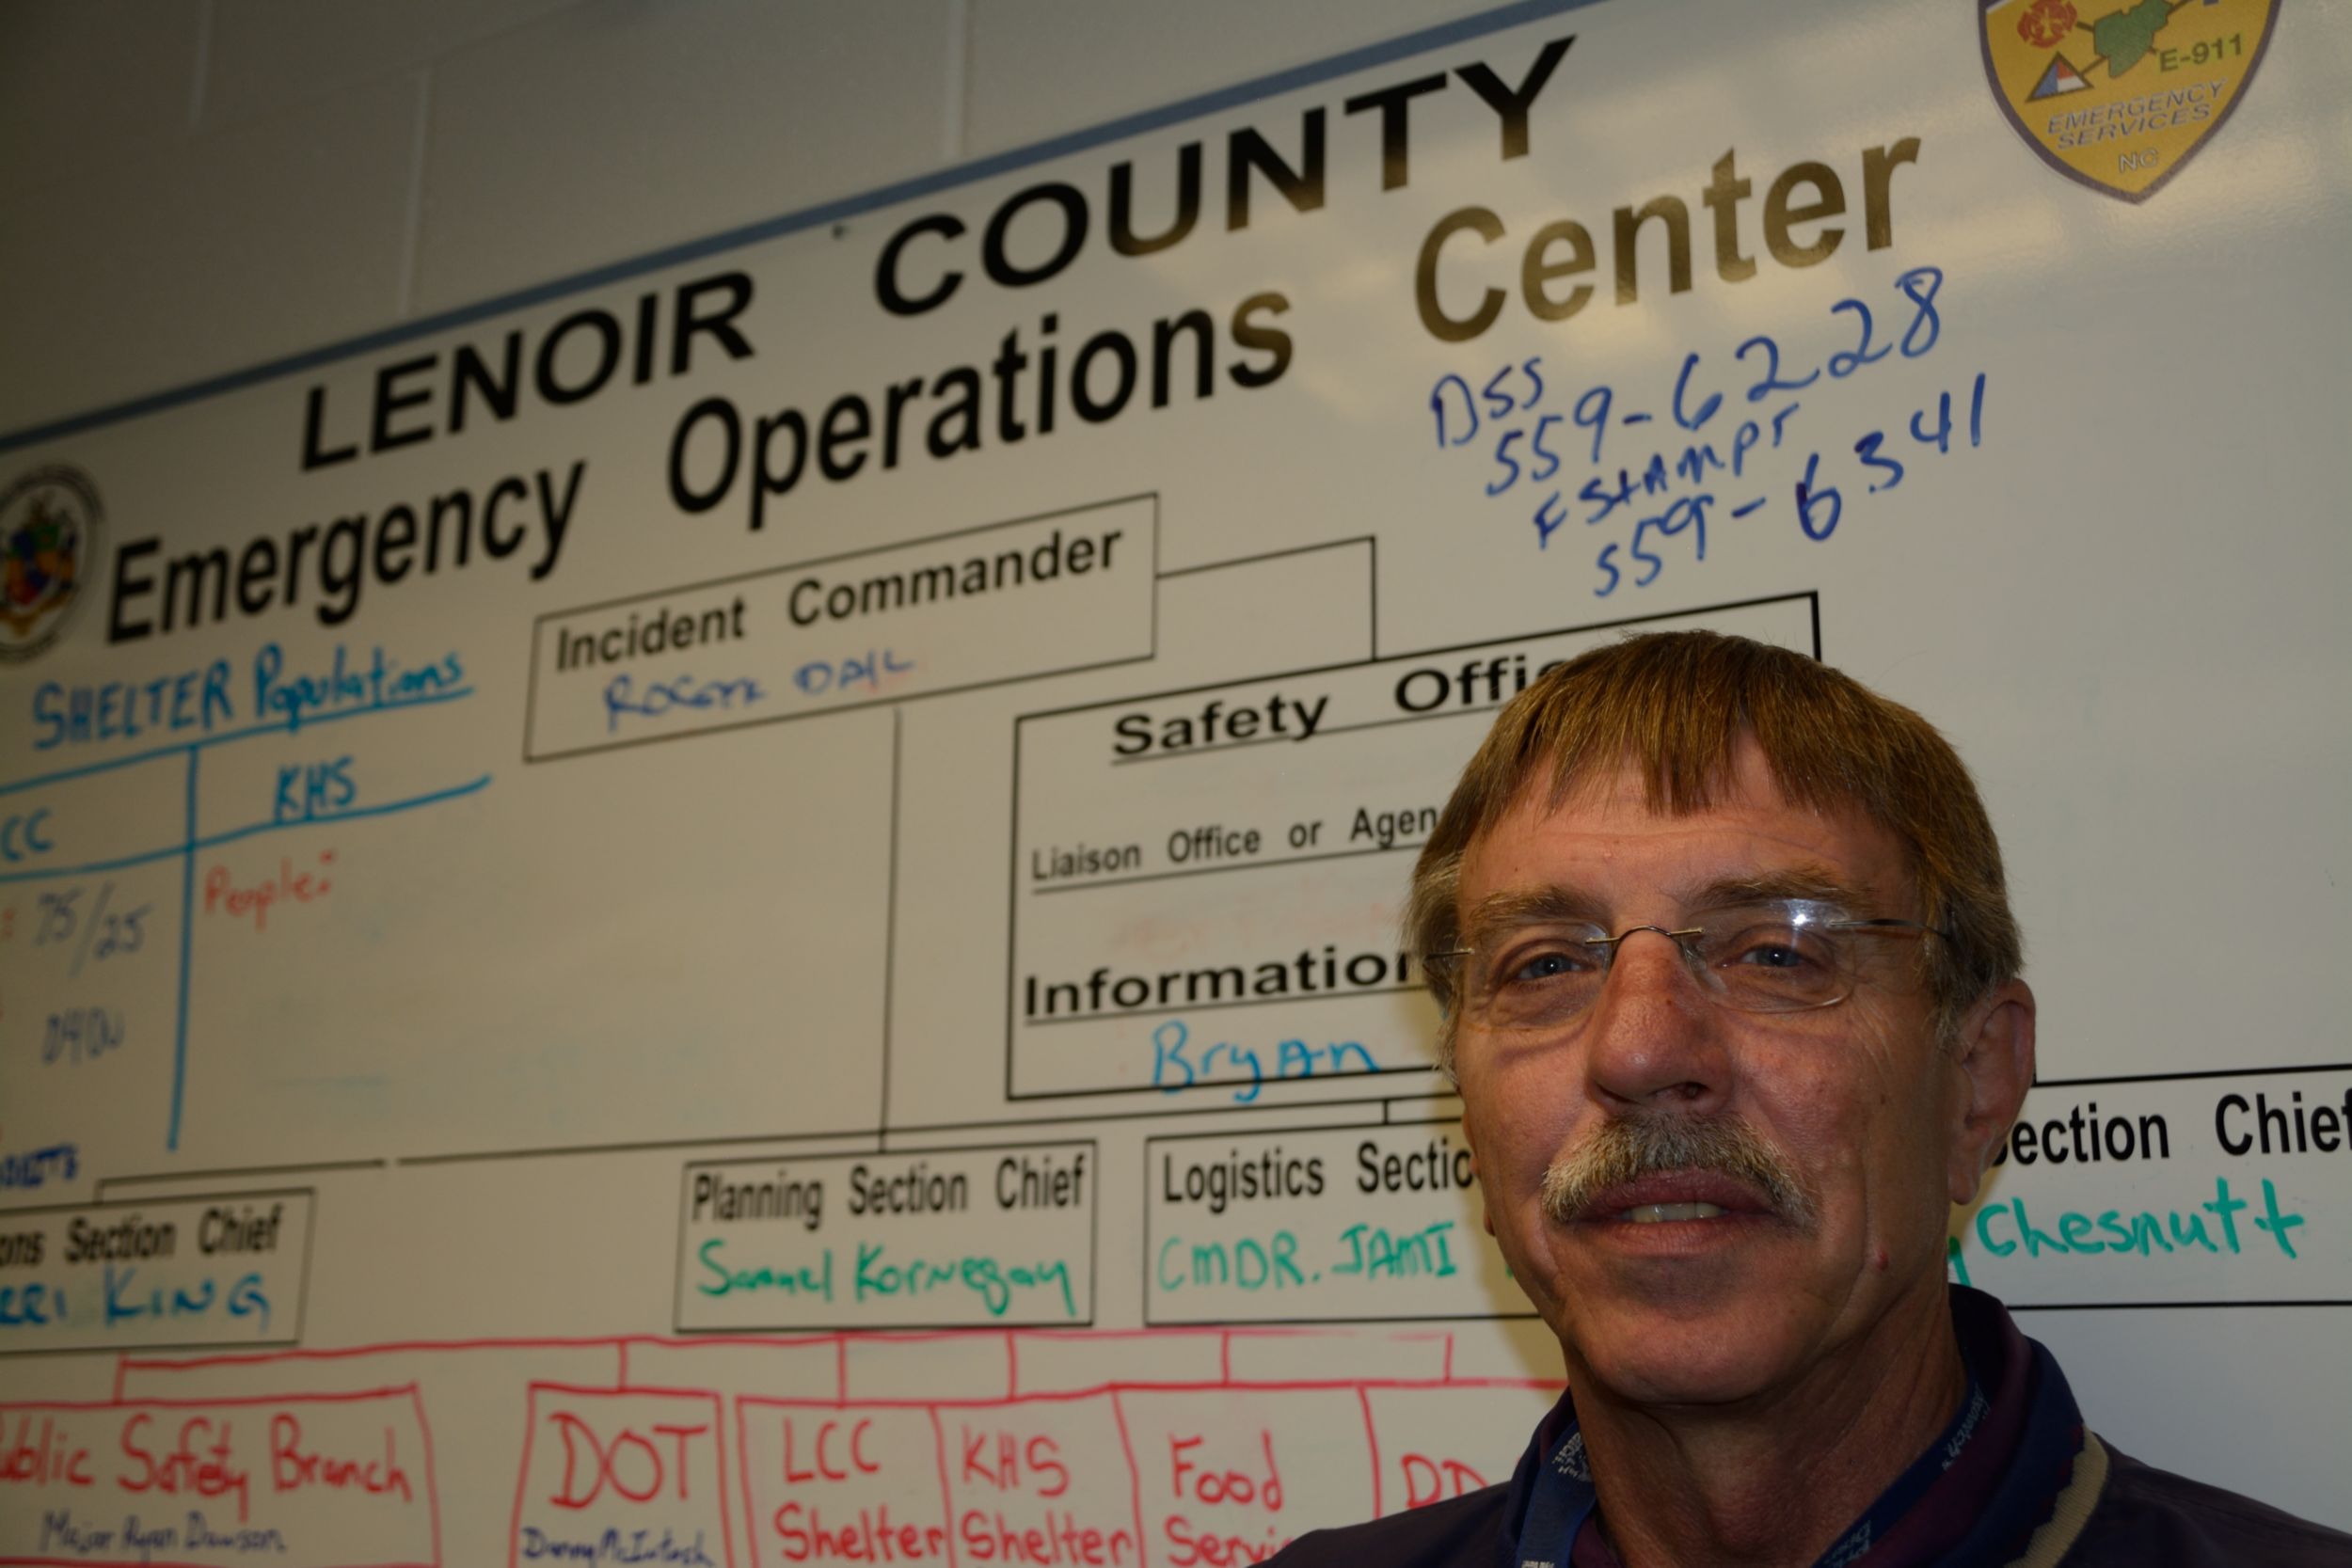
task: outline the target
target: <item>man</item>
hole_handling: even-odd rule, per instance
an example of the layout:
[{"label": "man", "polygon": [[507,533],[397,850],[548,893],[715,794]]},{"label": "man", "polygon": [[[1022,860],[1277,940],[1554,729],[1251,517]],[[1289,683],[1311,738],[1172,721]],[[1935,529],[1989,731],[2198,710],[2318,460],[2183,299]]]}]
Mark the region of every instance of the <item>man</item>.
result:
[{"label": "man", "polygon": [[1441,1057],[1459,1086],[1489,1231],[1564,1351],[1569,1392],[1540,1427],[1511,1485],[1295,1543],[1284,1564],[1802,1565],[2352,1563],[2352,1538],[2131,1461],[2086,1429],[2058,1367],[1988,1295],[1946,1284],[1947,1206],[1971,1201],[2033,1077],[2035,1014],[1994,832],[1963,765],[1926,721],[1800,654],[1693,631],[1635,638],[1552,670],[1503,710],[1419,856],[1407,925],[1445,1013]]}]

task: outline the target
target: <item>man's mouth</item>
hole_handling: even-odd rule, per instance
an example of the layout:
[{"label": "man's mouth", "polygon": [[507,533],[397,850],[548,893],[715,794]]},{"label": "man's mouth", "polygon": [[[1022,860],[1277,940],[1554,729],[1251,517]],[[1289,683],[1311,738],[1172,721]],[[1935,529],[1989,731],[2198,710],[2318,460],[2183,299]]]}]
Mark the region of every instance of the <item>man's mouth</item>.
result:
[{"label": "man's mouth", "polygon": [[1543,1213],[1556,1225],[1736,1226],[1770,1221],[1805,1234],[1818,1224],[1818,1205],[1791,1162],[1736,1117],[1695,1119],[1653,1116],[1605,1121],[1578,1148],[1545,1170],[1541,1197]]},{"label": "man's mouth", "polygon": [[1651,1224],[1708,1219],[1723,1215],[1727,1212],[1714,1203],[1695,1202],[1645,1205],[1624,1211],[1616,1216],[1619,1220],[1635,1224]]},{"label": "man's mouth", "polygon": [[1771,1217],[1774,1211],[1766,1198],[1749,1184],[1724,1173],[1708,1170],[1681,1170],[1647,1175],[1604,1187],[1570,1216],[1572,1222],[1651,1225]]}]

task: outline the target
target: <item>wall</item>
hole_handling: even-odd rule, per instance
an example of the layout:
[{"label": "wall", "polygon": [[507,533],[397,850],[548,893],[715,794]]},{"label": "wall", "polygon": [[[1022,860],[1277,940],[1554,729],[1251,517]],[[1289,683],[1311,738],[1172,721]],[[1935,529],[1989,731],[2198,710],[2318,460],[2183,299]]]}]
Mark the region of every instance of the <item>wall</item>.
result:
[{"label": "wall", "polygon": [[345,339],[1108,119],[1486,8],[1405,0],[1344,7],[1229,5],[1185,8],[945,0],[773,5],[744,1],[304,6],[297,3],[110,3],[13,8],[8,18],[0,162],[11,285],[0,319],[0,354],[46,372],[0,393],[0,429],[18,427]]},{"label": "wall", "polygon": [[[262,1516],[316,1544],[399,1541],[405,1560],[465,1560],[554,1520],[628,1520],[576,1465],[656,1438],[676,1489],[652,1515],[730,1554],[785,1550],[774,1478],[846,1464],[836,1502],[849,1517],[908,1505],[907,1468],[977,1433],[1031,1468],[937,1483],[943,1518],[1002,1494],[1054,1518],[1037,1460],[1077,1466],[1073,1528],[1157,1543],[1218,1513],[1153,1462],[1203,1442],[1220,1468],[1293,1490],[1223,1522],[1251,1546],[1500,1471],[1557,1365],[1450,1188],[1389,1209],[1303,1204],[1298,1232],[1374,1224],[1396,1246],[1378,1302],[1300,1279],[1297,1296],[1207,1293],[1152,1273],[1171,1226],[1243,1258],[1252,1210],[1208,1216],[1155,1192],[1166,1171],[1362,1150],[1450,1170],[1453,1103],[1417,1056],[1410,997],[1366,1002],[1236,1077],[1238,1057],[1171,1084],[1166,1023],[1028,1026],[1017,973],[1082,986],[1095,958],[1167,966],[1220,934],[1387,945],[1394,859],[1285,882],[1261,903],[1156,884],[1097,905],[1054,896],[1036,853],[1197,830],[1424,808],[1458,759],[1434,730],[1379,730],[1415,665],[1509,670],[1607,636],[1619,621],[1730,626],[1808,649],[1946,724],[1982,776],[2013,864],[2045,1010],[2039,1136],[1954,1220],[1954,1266],[2024,1308],[2126,1451],[2344,1524],[2342,1153],[2238,1151],[2262,1102],[2342,1101],[2347,1070],[2325,979],[2344,935],[2343,80],[2352,28],[2294,7],[2278,22],[2243,113],[2144,204],[2110,202],[2040,165],[1995,114],[1966,32],[1922,8],[1817,9],[1787,26],[1714,8],[1473,5],[239,5],[19,7],[0,17],[0,438],[47,425],[30,445],[103,475],[117,539],[241,541],[493,468],[594,468],[574,553],[542,583],[522,563],[373,590],[346,625],[301,613],[99,651],[86,608],[50,670],[1,671],[0,778],[124,824],[169,823],[122,887],[154,889],[178,967],[125,982],[120,1005],[141,1033],[78,1078],[29,1065],[36,1014],[0,991],[4,1152],[72,1146],[10,1208],[98,1201],[185,1225],[224,1202],[292,1260],[265,1326],[7,1363],[12,1391],[62,1421],[157,1422],[187,1408],[385,1462]],[[995,345],[1291,297],[1300,349],[1289,384],[782,499],[747,528],[742,492],[685,523],[661,447],[698,396],[824,403]],[[1894,395],[1859,368],[1802,394],[1816,424],[1757,455],[1777,534],[1702,524],[1638,584],[1596,578],[1591,548],[1626,516],[1566,530],[1521,515],[1485,446],[1430,420],[1539,352],[1558,388],[1607,381],[1682,407],[1686,343],[1713,369],[1752,331],[1799,364],[1842,343],[1837,294],[1879,301],[1883,330],[1913,320],[1902,269],[1932,264],[1948,288],[1946,347]],[[1036,614],[938,625],[856,673],[840,714],[612,748],[621,717],[563,685],[564,639],[658,600],[722,617],[850,553],[1120,533],[1132,551]],[[1411,261],[1448,209],[1491,201],[1516,237],[1555,215],[1695,189],[1728,141],[1760,191],[1773,169],[1920,136],[1887,244],[1737,283],[1712,267],[1702,219],[1695,285],[1544,335],[1516,306],[1490,336],[1438,343],[1414,321]],[[1036,295],[965,293],[961,315],[885,320],[870,297],[874,252],[909,214],[960,213],[977,228],[1039,167],[1096,189],[1113,160],[1256,122],[1287,147],[1302,104],[1331,103],[1334,193],[1326,212],[1285,214],[1125,274],[1097,252]],[[544,331],[741,263],[758,281],[761,358],[656,383],[642,399],[297,470],[303,442],[333,444],[406,352],[397,333],[254,382],[246,369],[448,316],[419,343]],[[790,1171],[838,1204],[863,1161],[1094,1184],[1079,1225],[1006,1212],[992,1267],[1057,1258],[1071,1266],[963,1283],[968,1316],[882,1292],[846,1323],[774,1280],[739,1314],[687,1259],[720,1232],[707,1194]],[[32,685],[462,649],[468,680],[445,704],[66,777],[35,724]],[[1560,33],[1577,46],[1525,163],[1498,162],[1492,123],[1430,108],[1413,185],[1391,197],[1330,83],[1376,85],[1484,57],[1510,77]],[[1110,731],[1282,700],[1395,738],[1315,767],[1256,751],[1214,774],[1126,768]],[[2021,1242],[2030,1224],[2271,1196],[2302,1219],[2230,1259],[2111,1259]],[[255,841],[223,800],[271,769],[342,761],[405,814],[382,836]],[[1353,71],[1309,72],[868,210],[851,198],[1196,96],[1370,50]],[[1867,430],[1907,453],[1909,488],[1876,499],[1885,470],[1853,469],[1835,541],[1818,509],[1787,513],[1807,442],[1846,462]],[[2162,1159],[2058,1170],[2075,1112],[2172,1136]],[[526,293],[832,201],[838,222]],[[69,430],[76,415],[221,378],[218,393],[150,415]],[[1446,303],[1517,271],[1457,241]],[[1898,421],[1985,409],[1947,451]],[[910,1243],[973,1243],[953,1216],[914,1214]],[[2165,956],[2191,920],[2199,983],[2176,984]]]}]

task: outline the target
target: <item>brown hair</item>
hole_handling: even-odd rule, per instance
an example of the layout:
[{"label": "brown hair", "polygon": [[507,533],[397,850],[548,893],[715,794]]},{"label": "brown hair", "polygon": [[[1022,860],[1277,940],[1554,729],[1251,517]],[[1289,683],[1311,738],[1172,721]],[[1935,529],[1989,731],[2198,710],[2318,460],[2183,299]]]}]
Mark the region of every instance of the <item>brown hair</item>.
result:
[{"label": "brown hair", "polygon": [[[1552,808],[1597,776],[1629,765],[1643,775],[1649,810],[1680,816],[1707,810],[1727,786],[1738,739],[1752,735],[1787,800],[1814,810],[1858,809],[1904,845],[1928,924],[1945,935],[1925,953],[1939,1037],[1949,1034],[1969,1006],[2018,974],[2022,965],[2021,935],[2009,906],[1997,839],[1969,774],[1950,744],[1919,715],[1801,653],[1706,630],[1636,635],[1548,671],[1503,707],[1417,858],[1405,927],[1414,952],[1429,956],[1459,947],[1459,873],[1467,849],[1496,824],[1533,780],[1548,772]],[[1451,1072],[1455,1022],[1449,966],[1429,966],[1426,978],[1445,1013],[1439,1058]]]}]

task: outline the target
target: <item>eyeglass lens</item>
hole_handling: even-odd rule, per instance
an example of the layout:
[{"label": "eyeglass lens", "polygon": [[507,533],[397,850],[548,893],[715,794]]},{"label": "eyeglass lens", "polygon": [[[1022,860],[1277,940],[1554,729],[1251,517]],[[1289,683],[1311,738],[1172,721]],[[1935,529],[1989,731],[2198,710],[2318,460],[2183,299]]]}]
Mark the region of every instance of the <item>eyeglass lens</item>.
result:
[{"label": "eyeglass lens", "polygon": [[1481,1027],[1507,1033],[1554,1028],[1580,1016],[1596,1003],[1619,949],[1626,942],[1655,934],[1677,942],[1703,989],[1724,1006],[1759,1013],[1804,1011],[1834,1005],[1850,995],[1880,936],[1919,934],[1920,927],[1904,923],[1864,924],[1831,907],[1794,901],[1715,911],[1674,928],[1639,925],[1614,936],[1587,922],[1537,922],[1495,932],[1462,958],[1462,1000],[1469,1017]]}]

